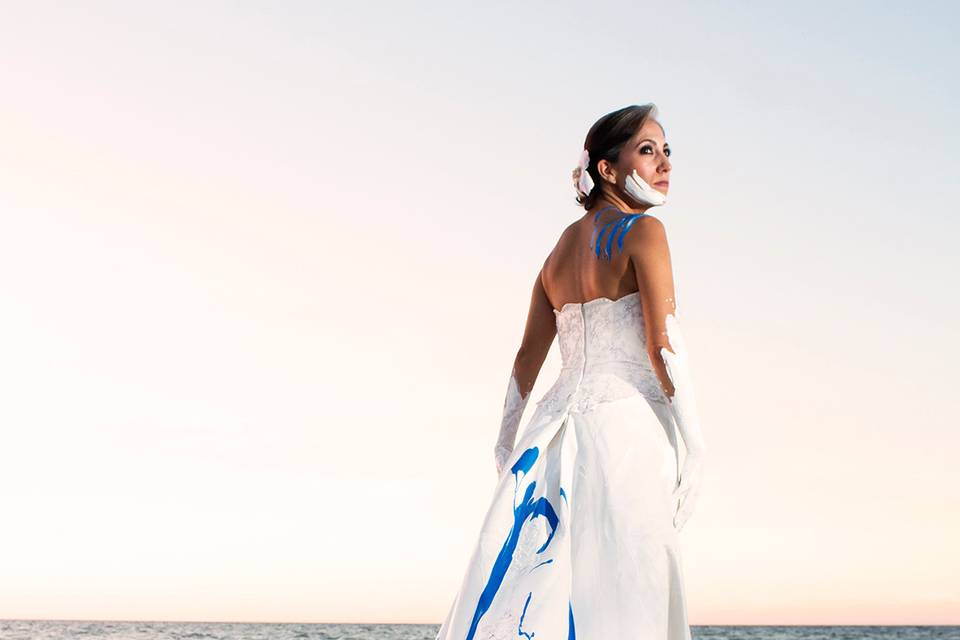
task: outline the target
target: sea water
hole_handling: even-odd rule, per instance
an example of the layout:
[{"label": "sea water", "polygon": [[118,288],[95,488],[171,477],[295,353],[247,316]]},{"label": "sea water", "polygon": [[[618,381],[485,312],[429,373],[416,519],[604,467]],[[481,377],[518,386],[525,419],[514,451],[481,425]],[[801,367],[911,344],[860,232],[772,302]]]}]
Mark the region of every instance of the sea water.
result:
[{"label": "sea water", "polygon": [[[311,640],[434,640],[439,628],[436,624],[305,624],[154,622],[61,621],[0,620],[0,640]],[[701,640],[960,640],[960,626],[704,626],[692,625],[693,638]]]}]

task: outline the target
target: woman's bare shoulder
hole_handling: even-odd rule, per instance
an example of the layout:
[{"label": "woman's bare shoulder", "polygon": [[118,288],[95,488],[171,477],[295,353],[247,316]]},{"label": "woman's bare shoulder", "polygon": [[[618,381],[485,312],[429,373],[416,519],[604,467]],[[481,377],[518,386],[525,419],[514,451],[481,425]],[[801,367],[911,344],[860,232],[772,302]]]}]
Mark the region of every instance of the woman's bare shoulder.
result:
[{"label": "woman's bare shoulder", "polygon": [[665,225],[658,217],[648,214],[642,216],[633,222],[624,244],[624,248],[634,249],[638,250],[661,247],[666,247],[667,243],[667,238]]},{"label": "woman's bare shoulder", "polygon": [[664,267],[669,268],[671,262],[669,245],[665,225],[658,217],[650,215],[645,215],[635,221],[623,243],[623,250],[636,269],[659,269]]}]

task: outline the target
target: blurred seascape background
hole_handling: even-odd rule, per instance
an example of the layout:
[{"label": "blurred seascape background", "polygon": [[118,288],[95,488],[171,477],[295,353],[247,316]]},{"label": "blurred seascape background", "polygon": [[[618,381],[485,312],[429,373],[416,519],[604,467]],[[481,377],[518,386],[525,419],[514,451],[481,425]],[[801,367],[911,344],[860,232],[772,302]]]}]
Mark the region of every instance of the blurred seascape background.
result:
[{"label": "blurred seascape background", "polygon": [[[602,114],[628,104],[656,102],[673,152],[670,202],[654,212],[666,222],[705,435],[713,452],[708,483],[681,538],[690,619],[695,637],[732,639],[956,638],[960,618],[960,407],[952,401],[960,356],[959,182],[960,3],[782,2],[266,3],[216,1],[201,3],[3,3],[0,7],[0,411],[0,504],[0,638],[431,639],[455,594],[495,483],[492,449],[534,276],[561,231],[578,216],[570,179],[588,128]],[[560,370],[555,347],[532,393],[539,399]]]}]

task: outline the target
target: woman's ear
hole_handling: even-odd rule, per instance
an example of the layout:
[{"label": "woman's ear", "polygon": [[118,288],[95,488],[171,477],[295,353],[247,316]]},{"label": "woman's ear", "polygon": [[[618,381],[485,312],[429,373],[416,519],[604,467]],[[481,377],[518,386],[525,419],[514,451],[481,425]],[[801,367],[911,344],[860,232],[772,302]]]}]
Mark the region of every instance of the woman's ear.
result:
[{"label": "woman's ear", "polygon": [[616,184],[617,178],[616,170],[610,162],[605,159],[601,159],[597,164],[597,170],[602,179],[612,184]]}]

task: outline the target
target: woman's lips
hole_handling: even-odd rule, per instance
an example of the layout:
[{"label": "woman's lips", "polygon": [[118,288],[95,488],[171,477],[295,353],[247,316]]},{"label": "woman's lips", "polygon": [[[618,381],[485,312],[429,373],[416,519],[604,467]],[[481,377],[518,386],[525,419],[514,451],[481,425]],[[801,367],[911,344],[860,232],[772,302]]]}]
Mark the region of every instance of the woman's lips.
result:
[{"label": "woman's lips", "polygon": [[661,181],[653,183],[658,186],[667,186],[669,185],[669,181]]}]

